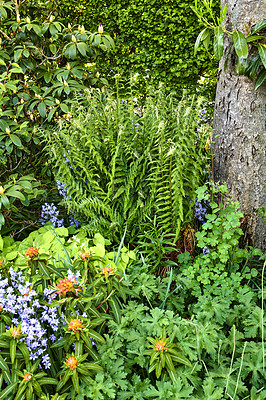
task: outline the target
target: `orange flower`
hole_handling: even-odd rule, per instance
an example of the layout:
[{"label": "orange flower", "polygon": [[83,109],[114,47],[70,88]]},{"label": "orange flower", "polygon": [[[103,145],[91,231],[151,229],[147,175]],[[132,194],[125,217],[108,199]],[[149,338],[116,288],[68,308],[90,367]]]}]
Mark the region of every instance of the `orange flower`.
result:
[{"label": "orange flower", "polygon": [[80,254],[80,257],[84,260],[86,260],[92,255],[88,252],[82,252],[84,253]]},{"label": "orange flower", "polygon": [[105,275],[106,276],[111,275],[115,272],[114,271],[111,267],[105,267],[101,269],[101,273]]},{"label": "orange flower", "polygon": [[161,340],[160,340],[156,342],[155,346],[155,350],[163,352],[163,351],[167,350],[166,346],[165,348],[166,342],[164,342]]},{"label": "orange flower", "polygon": [[13,327],[15,328],[10,328],[10,330],[12,337],[16,338],[20,338],[19,337],[21,334],[21,330],[19,328]]},{"label": "orange flower", "polygon": [[79,330],[81,330],[83,328],[82,323],[80,319],[71,319],[69,324],[68,325],[68,329],[73,331],[76,332]]},{"label": "orange flower", "polygon": [[26,381],[30,381],[32,379],[32,375],[30,373],[26,373],[23,377],[23,380]]},{"label": "orange flower", "polygon": [[73,370],[77,368],[78,360],[74,357],[69,357],[66,361],[67,365],[69,366],[70,370]]},{"label": "orange flower", "polygon": [[30,259],[37,257],[39,254],[38,249],[35,247],[30,247],[26,250],[26,254],[27,258],[31,258]]},{"label": "orange flower", "polygon": [[0,260],[0,267],[2,264],[2,260]]},{"label": "orange flower", "polygon": [[74,278],[67,278],[63,280],[59,280],[59,284],[58,282],[57,286],[59,290],[57,292],[59,295],[60,296],[62,292],[65,296],[67,292],[73,292],[74,290],[74,285],[76,282]]}]

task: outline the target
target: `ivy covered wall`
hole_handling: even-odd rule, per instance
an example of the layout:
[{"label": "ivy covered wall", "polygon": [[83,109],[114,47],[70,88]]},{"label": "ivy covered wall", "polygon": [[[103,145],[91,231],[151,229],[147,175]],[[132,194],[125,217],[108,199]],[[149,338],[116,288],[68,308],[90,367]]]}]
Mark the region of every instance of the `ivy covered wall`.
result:
[{"label": "ivy covered wall", "polygon": [[[83,25],[90,30],[96,30],[99,23],[103,24],[104,30],[112,34],[116,43],[116,52],[111,54],[108,62],[101,66],[101,72],[112,76],[116,73],[120,73],[124,78],[135,72],[152,76],[156,84],[160,81],[164,81],[171,88],[178,88],[195,85],[200,76],[207,75],[216,76],[217,68],[217,63],[211,59],[206,52],[199,52],[194,57],[194,45],[196,38],[202,27],[198,24],[198,19],[191,9],[192,2],[179,0],[111,0],[107,1],[103,0],[58,0],[57,10],[60,18]],[[218,10],[218,0],[213,1]]]}]

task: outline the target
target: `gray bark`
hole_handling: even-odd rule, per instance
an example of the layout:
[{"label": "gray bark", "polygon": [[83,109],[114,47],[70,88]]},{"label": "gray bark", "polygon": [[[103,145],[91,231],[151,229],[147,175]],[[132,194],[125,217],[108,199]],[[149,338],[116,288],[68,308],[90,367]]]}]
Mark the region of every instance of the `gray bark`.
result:
[{"label": "gray bark", "polygon": [[[265,82],[255,93],[254,84],[248,77],[237,75],[235,66],[236,58],[233,51],[231,51],[226,71],[224,71],[225,54],[230,50],[231,40],[228,36],[225,40],[224,55],[219,65],[218,80],[215,105],[214,120],[214,135],[215,139],[214,150],[214,177],[216,181],[226,182],[230,191],[230,195],[235,201],[239,201],[247,222],[247,229],[245,233],[245,244],[255,246],[265,250],[265,226],[256,215],[256,209],[265,205],[266,194],[265,189],[266,178],[265,159],[266,129],[266,86]],[[249,1],[245,0],[221,0],[223,8],[226,2],[228,6],[226,25],[226,29],[232,31],[233,27],[244,32],[266,17],[266,0]]]}]

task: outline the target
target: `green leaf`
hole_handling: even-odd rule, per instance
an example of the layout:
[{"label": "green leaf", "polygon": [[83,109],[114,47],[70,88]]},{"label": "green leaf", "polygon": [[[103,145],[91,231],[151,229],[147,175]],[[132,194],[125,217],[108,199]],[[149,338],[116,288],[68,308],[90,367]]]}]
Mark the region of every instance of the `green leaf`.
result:
[{"label": "green leaf", "polygon": [[258,40],[264,39],[264,36],[255,35],[253,36],[254,35],[250,36],[247,38],[246,39],[247,43]]},{"label": "green leaf", "polygon": [[45,266],[47,267],[46,268],[50,269],[55,275],[63,279],[66,277],[56,268],[53,265],[49,264]]},{"label": "green leaf", "polygon": [[78,42],[77,45],[77,47],[79,51],[82,55],[83,56],[85,57],[86,56],[86,52],[88,48],[86,44],[87,43],[82,42]]},{"label": "green leaf", "polygon": [[73,59],[77,58],[76,57],[76,43],[75,45],[74,43],[70,45],[68,49],[68,53],[70,58]]},{"label": "green leaf", "polygon": [[4,242],[2,237],[0,234],[0,251],[3,251]]},{"label": "green leaf", "polygon": [[105,339],[97,332],[91,329],[90,329],[88,333],[90,337],[91,337],[100,343],[105,343]]},{"label": "green leaf", "polygon": [[69,110],[67,105],[64,103],[60,103],[60,107],[61,109],[64,113],[68,113]]},{"label": "green leaf", "polygon": [[259,88],[266,78],[266,69],[263,69],[259,74],[256,81],[255,86],[255,90],[257,90]]},{"label": "green leaf", "polygon": [[260,64],[260,58],[258,54],[257,56],[252,59],[249,63],[246,69],[246,75],[252,80],[254,79],[258,71]]},{"label": "green leaf", "polygon": [[23,201],[25,200],[25,196],[20,192],[16,190],[15,190],[12,188],[11,188],[7,190],[6,195],[16,198],[18,198]]},{"label": "green leaf", "polygon": [[213,42],[214,47],[214,54],[217,60],[219,60],[222,58],[223,54],[223,29],[219,26],[214,28],[214,44]]},{"label": "green leaf", "polygon": [[0,354],[0,369],[3,371],[5,371],[9,373],[9,368],[7,364],[4,360]]},{"label": "green leaf", "polygon": [[[6,195],[2,195],[0,198],[0,200],[2,203],[4,207],[8,209],[10,207],[10,203]],[[1,244],[0,246],[0,250],[4,250],[3,249],[3,248],[1,249]],[[1,242],[1,237],[0,239],[0,244]]]},{"label": "green leaf", "polygon": [[258,49],[260,57],[261,60],[265,68],[266,68],[266,49],[265,45],[259,44],[258,45]]},{"label": "green leaf", "polygon": [[264,19],[260,21],[254,26],[255,27],[251,30],[251,34],[253,34],[265,28],[266,26],[266,19]]},{"label": "green leaf", "polygon": [[121,321],[121,315],[120,308],[117,302],[114,298],[112,298],[109,300],[109,304],[111,308],[115,318],[115,319],[119,324]]},{"label": "green leaf", "polygon": [[247,60],[243,58],[239,57],[237,57],[237,60],[236,71],[238,75],[244,75],[246,73],[247,65]]},{"label": "green leaf", "polygon": [[55,107],[51,109],[48,114],[48,122],[50,122],[52,120],[53,116],[57,109],[57,107]]},{"label": "green leaf", "polygon": [[168,372],[170,376],[170,377],[173,381],[174,383],[177,380],[177,376],[174,365],[173,364],[170,354],[166,353],[165,354],[165,358]]},{"label": "green leaf", "polygon": [[247,42],[245,38],[243,33],[239,31],[234,31],[231,35],[231,36],[234,46],[236,53],[239,58],[247,58],[248,56],[248,47]]},{"label": "green leaf", "polygon": [[56,385],[58,384],[58,381],[56,379],[47,377],[45,377],[40,379],[39,378],[38,383],[41,385],[45,385],[49,384]]},{"label": "green leaf", "polygon": [[18,147],[21,147],[22,145],[20,138],[16,135],[11,133],[9,137],[10,137],[11,141]]},{"label": "green leaf", "polygon": [[13,364],[15,360],[16,354],[16,344],[17,344],[15,339],[11,339],[10,342],[10,351],[11,363]]},{"label": "green leaf", "polygon": [[50,44],[49,47],[50,50],[53,55],[56,53],[57,49],[55,44]]},{"label": "green leaf", "polygon": [[9,394],[11,394],[18,384],[20,382],[16,382],[14,383],[13,383],[7,387],[7,388],[2,391],[1,390],[0,399],[6,399]]},{"label": "green leaf", "polygon": [[37,109],[38,107],[39,114],[40,112],[41,117],[45,118],[46,114],[46,106],[44,102],[40,102],[42,103],[39,103]]},{"label": "green leaf", "polygon": [[203,35],[207,29],[208,28],[206,28],[202,30],[197,37],[196,42],[195,40],[194,50],[194,54],[195,56],[198,49],[199,45]]},{"label": "green leaf", "polygon": [[22,54],[23,50],[24,49],[19,49],[15,51],[14,54],[14,61],[17,62],[18,62],[18,61],[20,58]]}]

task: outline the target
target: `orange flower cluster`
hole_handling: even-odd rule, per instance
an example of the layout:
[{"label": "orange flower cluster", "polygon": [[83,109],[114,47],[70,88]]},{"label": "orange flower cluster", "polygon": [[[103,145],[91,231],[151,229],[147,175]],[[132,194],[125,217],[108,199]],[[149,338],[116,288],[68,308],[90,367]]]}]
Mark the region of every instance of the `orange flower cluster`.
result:
[{"label": "orange flower cluster", "polygon": [[105,267],[101,269],[101,273],[105,275],[106,276],[111,275],[115,272],[114,271],[111,267]]},{"label": "orange flower cluster", "polygon": [[30,373],[26,373],[23,377],[23,380],[26,381],[30,381],[32,379],[32,375]]},{"label": "orange flower cluster", "polygon": [[91,255],[89,252],[82,252],[84,253],[80,254],[80,256],[84,261],[88,259]]},{"label": "orange flower cluster", "polygon": [[67,279],[59,280],[59,284],[58,282],[57,286],[59,290],[57,292],[59,295],[60,296],[62,292],[65,296],[67,292],[73,292],[74,290],[74,285],[76,282],[74,278],[65,278]]},{"label": "orange flower cluster", "polygon": [[71,319],[69,324],[68,325],[68,329],[73,331],[76,332],[79,330],[81,330],[83,328],[82,323],[80,319]]},{"label": "orange flower cluster", "polygon": [[166,344],[166,342],[164,342],[161,340],[160,340],[156,342],[155,346],[155,350],[163,352],[163,351],[167,350],[165,346]]},{"label": "orange flower cluster", "polygon": [[13,327],[15,328],[10,328],[10,330],[12,337],[17,338],[21,335],[21,330],[19,328]]},{"label": "orange flower cluster", "polygon": [[35,247],[29,247],[26,251],[26,256],[31,259],[38,256],[39,254],[38,249]]},{"label": "orange flower cluster", "polygon": [[78,360],[74,357],[69,357],[66,361],[67,365],[69,366],[70,370],[73,370],[77,368]]}]

